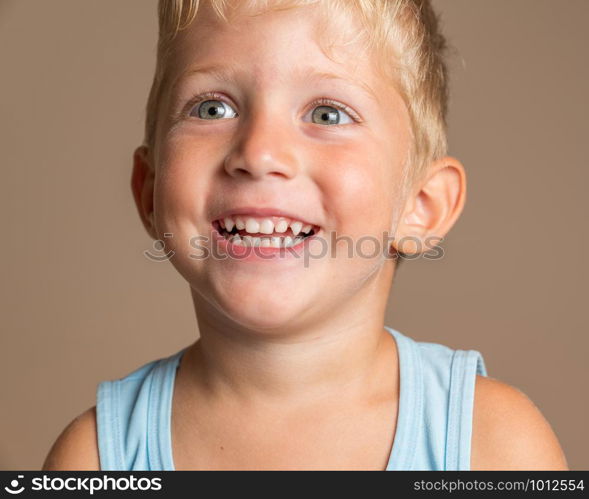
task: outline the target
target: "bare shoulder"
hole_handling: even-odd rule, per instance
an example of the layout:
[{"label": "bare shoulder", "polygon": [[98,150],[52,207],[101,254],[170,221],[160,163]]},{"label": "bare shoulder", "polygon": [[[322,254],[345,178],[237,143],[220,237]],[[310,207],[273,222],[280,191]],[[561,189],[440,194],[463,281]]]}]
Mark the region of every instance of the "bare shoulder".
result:
[{"label": "bare shoulder", "polygon": [[475,386],[471,457],[471,470],[568,470],[566,459],[556,436],[550,425],[536,406],[525,394],[516,388],[495,379],[477,375]]},{"label": "bare shoulder", "polygon": [[42,467],[42,471],[65,471],[100,470],[97,436],[96,413],[96,407],[94,406],[72,420],[57,438],[50,450]]}]

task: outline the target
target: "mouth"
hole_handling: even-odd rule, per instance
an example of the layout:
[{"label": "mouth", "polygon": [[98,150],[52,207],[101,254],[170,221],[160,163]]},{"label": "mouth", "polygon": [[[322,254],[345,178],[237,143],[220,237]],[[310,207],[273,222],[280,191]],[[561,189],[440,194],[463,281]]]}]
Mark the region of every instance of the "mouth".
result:
[{"label": "mouth", "polygon": [[261,219],[244,216],[218,218],[212,222],[212,226],[218,233],[232,244],[237,246],[252,247],[285,248],[297,246],[307,239],[317,236],[321,229],[318,225],[307,224],[293,219],[287,219],[283,217],[269,217]]}]

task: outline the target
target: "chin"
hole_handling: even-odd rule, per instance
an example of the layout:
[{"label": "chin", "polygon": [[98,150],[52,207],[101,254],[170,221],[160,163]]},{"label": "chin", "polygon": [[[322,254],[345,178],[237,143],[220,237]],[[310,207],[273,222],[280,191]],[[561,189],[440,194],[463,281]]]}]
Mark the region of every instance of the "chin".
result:
[{"label": "chin", "polygon": [[218,303],[232,320],[247,329],[272,332],[280,332],[293,326],[307,305],[302,300],[298,299],[289,292],[277,293],[273,288],[262,293],[247,291],[243,294],[236,293],[229,295],[225,294]]}]

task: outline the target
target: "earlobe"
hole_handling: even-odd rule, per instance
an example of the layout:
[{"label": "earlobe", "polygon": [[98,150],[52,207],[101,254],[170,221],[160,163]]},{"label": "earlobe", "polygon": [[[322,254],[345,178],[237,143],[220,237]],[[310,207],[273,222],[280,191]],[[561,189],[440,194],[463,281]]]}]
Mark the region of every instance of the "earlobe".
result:
[{"label": "earlobe", "polygon": [[154,206],[153,202],[155,173],[153,168],[149,161],[148,148],[143,145],[135,149],[133,156],[133,167],[131,179],[131,188],[137,209],[142,222],[146,230],[153,239],[157,239],[154,220]]},{"label": "earlobe", "polygon": [[445,157],[433,162],[426,174],[417,182],[406,202],[405,210],[401,218],[393,245],[397,251],[407,254],[418,254],[428,251],[439,243],[455,223],[462,211],[466,197],[466,178],[464,167],[457,159],[450,157]]}]

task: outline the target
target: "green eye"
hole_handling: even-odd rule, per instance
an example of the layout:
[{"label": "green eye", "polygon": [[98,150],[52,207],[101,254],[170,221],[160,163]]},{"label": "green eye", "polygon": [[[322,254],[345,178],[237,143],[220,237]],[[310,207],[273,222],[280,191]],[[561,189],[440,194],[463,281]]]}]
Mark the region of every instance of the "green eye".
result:
[{"label": "green eye", "polygon": [[342,115],[343,110],[337,108],[332,106],[321,105],[315,108],[312,113],[312,118],[314,123],[328,125],[341,124],[345,124],[353,122],[348,116],[349,121],[343,123],[340,121],[342,116],[347,116],[347,113]]},{"label": "green eye", "polygon": [[195,116],[195,112],[198,118],[206,120],[213,120],[225,118],[232,118],[238,115],[226,102],[218,100],[205,100],[194,106],[190,113],[190,116]]}]

